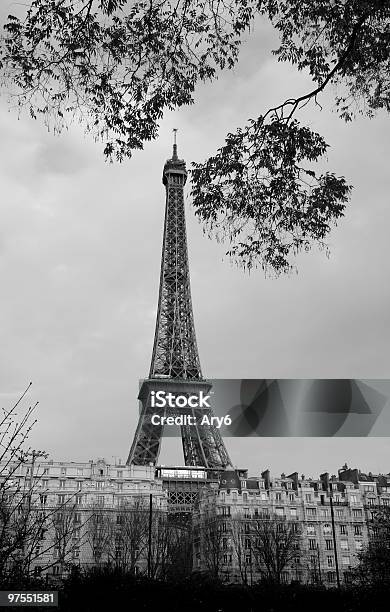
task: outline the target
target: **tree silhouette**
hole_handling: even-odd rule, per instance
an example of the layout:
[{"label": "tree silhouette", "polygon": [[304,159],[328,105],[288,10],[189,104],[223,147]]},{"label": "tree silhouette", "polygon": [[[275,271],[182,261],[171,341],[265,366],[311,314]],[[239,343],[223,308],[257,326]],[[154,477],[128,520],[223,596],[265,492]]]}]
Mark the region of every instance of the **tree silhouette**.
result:
[{"label": "tree silhouette", "polygon": [[349,123],[359,112],[373,118],[378,110],[390,110],[389,32],[390,0],[337,0],[333,2],[305,0],[239,0],[235,2],[214,0],[140,1],[128,0],[33,0],[23,17],[9,16],[5,26],[0,59],[2,78],[16,107],[28,109],[32,117],[41,116],[59,132],[71,119],[78,118],[97,139],[103,140],[105,157],[121,161],[146,141],[156,138],[164,111],[193,103],[196,83],[216,79],[219,72],[236,64],[243,36],[252,31],[255,18],[267,19],[279,35],[281,44],[274,52],[279,62],[287,62],[310,75],[313,85],[308,91],[278,103],[226,137],[225,144],[204,163],[194,163],[191,175],[193,201],[196,213],[209,235],[228,242],[228,254],[241,265],[248,268],[259,265],[268,273],[290,272],[296,255],[317,245],[324,247],[331,228],[343,215],[352,191],[344,177],[338,177],[331,171],[320,172],[316,163],[323,159],[329,146],[323,137],[301,122],[300,116],[308,104],[320,105],[320,95],[333,86],[335,107],[340,117]]}]

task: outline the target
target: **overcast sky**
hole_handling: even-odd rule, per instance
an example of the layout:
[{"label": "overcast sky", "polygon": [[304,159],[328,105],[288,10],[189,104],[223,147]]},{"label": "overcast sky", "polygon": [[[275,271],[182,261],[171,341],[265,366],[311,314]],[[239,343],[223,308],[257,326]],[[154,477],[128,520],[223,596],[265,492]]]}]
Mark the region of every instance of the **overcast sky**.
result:
[{"label": "overcast sky", "polygon": [[[138,418],[138,381],[149,371],[157,303],[165,192],[160,179],[164,162],[171,152],[172,127],[178,127],[179,154],[188,162],[204,160],[222,144],[226,134],[285,98],[306,92],[309,81],[289,66],[278,64],[270,53],[276,42],[268,26],[258,26],[251,40],[243,48],[239,66],[213,84],[198,88],[195,105],[164,116],[158,139],[122,165],[105,163],[101,145],[84,136],[78,124],[58,138],[40,124],[9,110],[4,95],[0,100],[0,274],[2,294],[0,312],[0,406],[8,407],[31,380],[30,402],[40,401],[31,445],[48,451],[55,460],[86,460],[98,457],[126,459]],[[390,141],[388,116],[381,114],[374,120],[360,119],[346,126],[331,110],[330,98],[322,96],[323,112],[307,106],[300,118],[324,135],[331,147],[326,165],[354,185],[351,204],[339,227],[331,233],[331,258],[315,251],[298,258],[299,274],[268,280],[260,270],[247,275],[224,258],[224,247],[205,238],[187,199],[187,220],[194,315],[203,374],[209,378],[389,378],[390,347],[389,166]],[[255,474],[268,467],[274,473],[298,471],[314,476],[324,470],[334,473],[345,462],[362,470],[389,472],[390,442],[388,438],[352,438],[226,439],[233,462]],[[179,439],[164,441],[161,463],[183,463]],[[0,17],[13,10],[3,6]]]}]

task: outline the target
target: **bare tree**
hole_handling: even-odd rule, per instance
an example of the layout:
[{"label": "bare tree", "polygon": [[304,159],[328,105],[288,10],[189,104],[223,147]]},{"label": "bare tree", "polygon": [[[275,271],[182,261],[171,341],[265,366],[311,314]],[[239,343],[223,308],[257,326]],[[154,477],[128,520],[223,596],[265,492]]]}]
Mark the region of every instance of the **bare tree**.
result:
[{"label": "bare tree", "polygon": [[170,521],[168,516],[168,530],[169,536],[167,554],[167,561],[165,573],[167,578],[183,578],[191,574],[193,564],[193,536],[191,523],[183,524],[179,524],[174,521]]},{"label": "bare tree", "polygon": [[257,519],[251,522],[252,542],[252,553],[256,564],[256,568],[267,581],[279,583],[282,581],[282,574],[294,561],[300,554],[301,533],[298,522],[288,521],[282,517],[274,516],[273,517]]},{"label": "bare tree", "polygon": [[167,513],[160,510],[154,510],[152,517],[152,531],[151,538],[150,561],[150,577],[155,578],[161,578],[165,576],[168,565],[168,556],[170,533],[169,529]]},{"label": "bare tree", "polygon": [[223,521],[221,516],[207,516],[202,518],[199,528],[199,534],[201,545],[201,553],[206,567],[209,572],[214,578],[218,579],[220,576],[223,559],[223,554],[227,554],[229,538],[226,533],[223,532]]},{"label": "bare tree", "polygon": [[75,522],[75,509],[73,495],[60,505],[52,506],[47,503],[49,497],[48,492],[43,490],[40,483],[43,470],[37,459],[47,457],[47,453],[31,449],[27,444],[29,435],[36,421],[31,418],[38,403],[18,413],[31,386],[31,382],[18,400],[10,409],[4,409],[0,421],[0,576],[12,578],[32,575],[38,567],[43,571],[59,561],[63,565],[72,563],[73,554],[79,543],[75,535],[80,528]]},{"label": "bare tree", "polygon": [[[32,502],[37,486],[37,481],[34,477],[34,466],[35,458],[45,454],[27,447],[27,442],[32,429],[36,421],[31,419],[38,402],[33,406],[23,409],[23,401],[31,387],[31,382],[13,406],[9,409],[2,409],[0,420],[0,567],[0,574],[5,576],[11,572],[20,572],[28,571],[29,543],[34,540],[40,528],[40,522],[32,508]],[[21,470],[25,464],[30,465],[23,475]],[[19,408],[22,408],[21,414],[17,413]]]},{"label": "bare tree", "polygon": [[115,540],[115,527],[113,519],[112,512],[99,505],[94,505],[89,508],[89,515],[86,528],[86,541],[90,548],[92,553],[92,557],[93,561],[98,567],[105,563],[110,563],[113,553],[113,547]]},{"label": "bare tree", "polygon": [[353,574],[354,580],[363,585],[373,584],[390,585],[390,506],[370,507],[371,517],[368,522],[369,540],[364,550],[358,555],[359,563]]},{"label": "bare tree", "polygon": [[137,564],[145,554],[147,545],[148,525],[148,510],[145,502],[145,498],[141,496],[136,496],[131,503],[127,503],[120,508],[117,515],[117,521],[115,533],[114,562],[116,566],[132,573],[136,573]]},{"label": "bare tree", "polygon": [[234,555],[236,560],[242,583],[247,585],[252,569],[252,561],[250,523],[240,518],[231,519],[230,525],[231,531],[231,540],[233,545]]}]

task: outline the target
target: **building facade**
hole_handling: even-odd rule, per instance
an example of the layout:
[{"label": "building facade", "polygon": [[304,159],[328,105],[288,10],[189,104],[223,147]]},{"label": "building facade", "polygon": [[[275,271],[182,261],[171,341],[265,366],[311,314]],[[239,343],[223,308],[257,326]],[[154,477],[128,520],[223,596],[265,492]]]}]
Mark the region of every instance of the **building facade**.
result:
[{"label": "building facade", "polygon": [[358,555],[367,545],[370,537],[369,523],[376,508],[390,506],[390,475],[368,475],[345,467],[339,471],[338,477],[322,474],[319,479],[306,478],[295,473],[272,478],[269,471],[262,472],[261,477],[248,477],[244,470],[225,472],[218,485],[203,491],[194,518],[194,564],[199,571],[211,571],[216,577],[229,582],[242,582],[249,584],[262,579],[271,579],[283,582],[321,583],[330,586],[349,581],[352,570],[358,562]]},{"label": "building facade", "polygon": [[13,470],[5,488],[8,499],[2,499],[15,507],[14,519],[9,524],[17,531],[22,526],[27,535],[21,547],[16,546],[10,560],[27,559],[29,572],[63,578],[73,567],[116,566],[131,572],[161,577],[183,557],[180,564],[181,570],[208,573],[223,581],[251,584],[266,578],[286,582],[322,583],[331,587],[348,581],[359,554],[369,542],[369,523],[377,507],[390,507],[390,475],[365,474],[343,467],[337,477],[323,474],[316,480],[295,473],[273,477],[267,469],[258,477],[250,477],[244,469],[214,471],[199,467],[137,466],[98,459],[87,463],[46,461],[23,463]]},{"label": "building facade", "polygon": [[[137,573],[145,571],[147,561],[145,552],[150,512],[155,522],[164,523],[167,512],[167,497],[162,488],[162,481],[155,478],[154,467],[126,465],[119,461],[111,465],[102,458],[87,462],[33,461],[7,466],[8,475],[3,468],[0,506],[11,508],[6,524],[2,522],[2,536],[10,541],[9,562],[18,564],[22,558],[29,573],[42,573],[57,576],[65,576],[73,566],[116,565]],[[16,534],[13,544],[11,532]]]}]

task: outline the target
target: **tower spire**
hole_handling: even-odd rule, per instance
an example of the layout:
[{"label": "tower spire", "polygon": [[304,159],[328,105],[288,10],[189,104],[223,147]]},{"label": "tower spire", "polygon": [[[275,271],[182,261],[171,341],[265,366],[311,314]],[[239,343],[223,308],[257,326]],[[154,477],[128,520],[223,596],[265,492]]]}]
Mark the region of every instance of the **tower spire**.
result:
[{"label": "tower spire", "polygon": [[177,149],[177,133],[178,129],[177,128],[173,128],[174,137],[173,150],[173,154],[172,158],[175,162],[176,161],[178,160]]}]

